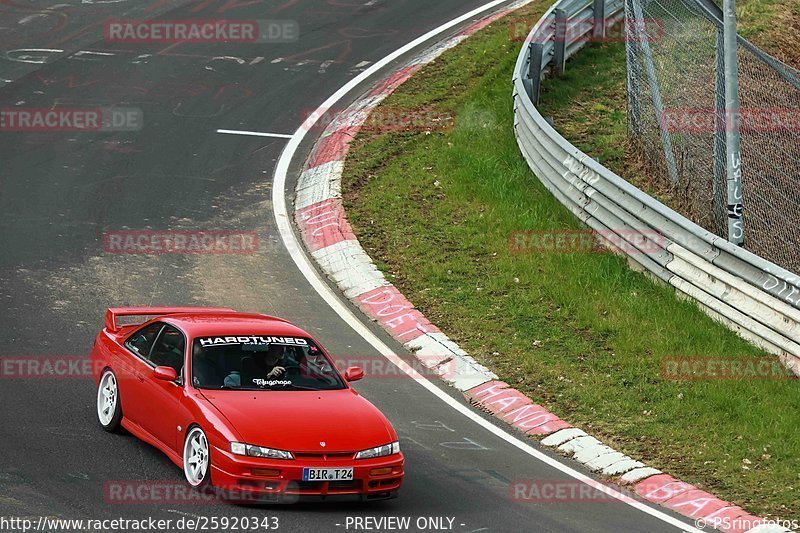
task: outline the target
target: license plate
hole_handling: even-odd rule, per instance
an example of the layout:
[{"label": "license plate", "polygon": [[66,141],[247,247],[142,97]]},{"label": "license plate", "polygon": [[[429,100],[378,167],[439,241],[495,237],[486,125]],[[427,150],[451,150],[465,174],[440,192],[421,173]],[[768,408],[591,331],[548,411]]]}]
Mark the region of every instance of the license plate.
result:
[{"label": "license plate", "polygon": [[349,481],[354,479],[353,468],[304,468],[303,473],[303,481]]}]

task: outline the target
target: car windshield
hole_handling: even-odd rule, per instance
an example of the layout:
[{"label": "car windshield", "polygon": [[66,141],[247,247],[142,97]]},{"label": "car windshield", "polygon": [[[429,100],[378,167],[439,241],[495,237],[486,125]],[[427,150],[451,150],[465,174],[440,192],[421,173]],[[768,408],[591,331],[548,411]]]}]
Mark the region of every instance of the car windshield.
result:
[{"label": "car windshield", "polygon": [[346,388],[341,376],[330,361],[312,340],[298,337],[250,336],[229,336],[201,337],[193,340],[192,361],[192,384],[201,389],[226,390],[336,390]]}]

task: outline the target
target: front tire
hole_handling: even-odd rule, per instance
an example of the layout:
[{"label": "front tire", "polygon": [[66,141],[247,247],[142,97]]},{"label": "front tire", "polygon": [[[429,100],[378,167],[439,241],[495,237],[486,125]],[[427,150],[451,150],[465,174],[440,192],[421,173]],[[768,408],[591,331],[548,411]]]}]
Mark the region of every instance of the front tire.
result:
[{"label": "front tire", "polygon": [[206,435],[200,427],[195,426],[188,433],[185,441],[183,455],[183,469],[186,480],[192,487],[199,488],[206,488],[210,483],[210,455],[208,441]]},{"label": "front tire", "polygon": [[104,430],[113,433],[119,433],[121,430],[122,410],[119,395],[119,389],[116,377],[112,370],[106,369],[102,375],[99,383],[97,395],[97,414],[99,423]]}]

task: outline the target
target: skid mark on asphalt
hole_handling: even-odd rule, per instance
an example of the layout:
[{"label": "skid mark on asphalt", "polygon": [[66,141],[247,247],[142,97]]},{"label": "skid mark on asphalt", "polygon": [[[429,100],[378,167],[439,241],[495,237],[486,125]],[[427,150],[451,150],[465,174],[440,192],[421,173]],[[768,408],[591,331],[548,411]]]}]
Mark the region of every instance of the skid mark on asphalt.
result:
[{"label": "skid mark on asphalt", "polygon": [[447,426],[442,422],[437,420],[432,423],[426,422],[421,422],[415,420],[410,422],[412,423],[416,429],[427,430],[432,430],[436,431],[441,430],[452,432],[455,432],[455,430]]},{"label": "skid mark on asphalt", "polygon": [[444,442],[440,442],[438,446],[451,449],[484,451],[491,450],[491,448],[485,446],[467,437],[463,437],[461,441]]}]

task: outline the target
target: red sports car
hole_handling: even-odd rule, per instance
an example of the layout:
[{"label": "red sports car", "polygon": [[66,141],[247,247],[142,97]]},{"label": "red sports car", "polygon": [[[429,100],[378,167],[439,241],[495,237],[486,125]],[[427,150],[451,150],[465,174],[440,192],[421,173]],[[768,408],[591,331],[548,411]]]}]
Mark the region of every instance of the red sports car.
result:
[{"label": "red sports car", "polygon": [[[107,310],[105,327],[98,336],[91,354],[97,388],[97,416],[102,427],[111,433],[122,428],[164,452],[183,472],[192,487],[221,489],[223,494],[254,497],[258,501],[288,502],[309,499],[371,501],[396,497],[404,476],[404,460],[395,430],[380,411],[348,385],[364,376],[360,367],[350,367],[342,376],[323,348],[299,327],[279,318],[212,308],[120,308]],[[146,317],[146,322],[121,326],[119,317]]]}]

